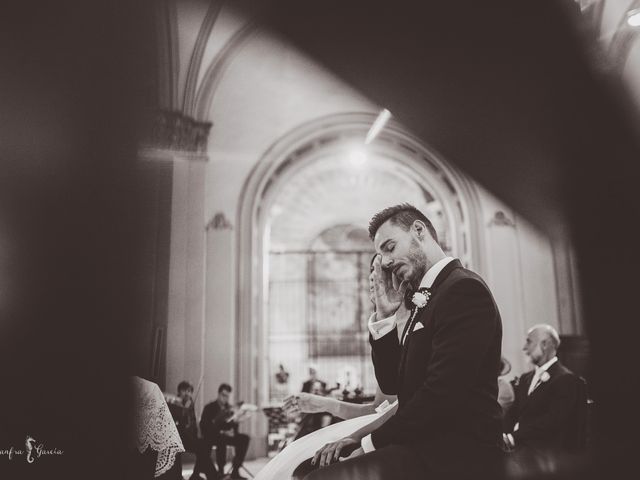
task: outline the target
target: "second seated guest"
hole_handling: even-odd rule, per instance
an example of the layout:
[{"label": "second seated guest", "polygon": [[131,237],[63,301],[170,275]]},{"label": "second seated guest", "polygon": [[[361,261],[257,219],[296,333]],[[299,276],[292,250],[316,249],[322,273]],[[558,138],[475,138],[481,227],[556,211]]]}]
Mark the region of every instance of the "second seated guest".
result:
[{"label": "second seated guest", "polygon": [[[297,439],[327,426],[331,424],[332,420],[332,415],[328,412],[324,410],[313,412],[313,413],[305,412],[306,414],[301,421],[299,430],[295,438]],[[307,398],[324,398],[324,389],[320,381],[315,381],[308,392],[303,392],[299,395],[307,395]],[[285,405],[287,403],[288,397],[285,401]],[[300,398],[299,396],[293,398]]]},{"label": "second seated guest", "polygon": [[[323,380],[318,379],[317,370],[314,366],[309,367],[309,379],[304,382],[301,391],[307,393],[324,394],[326,387],[326,382],[322,381]],[[312,389],[318,386],[315,384],[319,384],[321,392],[312,392]]]},{"label": "second seated guest", "polygon": [[586,415],[586,386],[583,380],[560,363],[556,355],[560,342],[559,335],[552,326],[544,324],[533,326],[528,332],[523,350],[536,368],[522,375],[515,386],[515,401],[507,413],[505,423],[506,431],[503,435],[505,446],[510,449],[526,446],[537,448],[568,449],[581,447],[581,417]]},{"label": "second seated guest", "polygon": [[[199,474],[203,472],[208,480],[214,480],[220,476],[216,470],[209,455],[210,449],[206,445],[203,439],[198,438],[198,427],[196,419],[194,402],[193,397],[193,385],[186,381],[181,381],[177,387],[178,393],[177,397],[168,401],[168,405],[174,419],[178,431],[186,451],[195,453],[196,459],[192,476],[190,478],[194,480],[200,478]],[[181,459],[177,459],[178,469],[177,477],[181,478]]]},{"label": "second seated guest", "polygon": [[[357,404],[338,400],[330,396],[323,396],[303,392],[287,397],[284,402],[284,412],[290,416],[295,416],[301,413],[316,413],[327,412],[345,421],[339,422],[311,433],[297,440],[290,444],[267,464],[256,476],[256,480],[279,480],[293,478],[298,478],[310,469],[309,461],[319,447],[342,438],[361,438],[370,433],[383,423],[385,418],[394,413],[397,408],[397,399],[393,396],[386,396],[377,388],[373,404]],[[369,280],[369,289],[370,299],[375,308],[374,295],[374,285],[373,262],[377,255],[374,255],[371,261]],[[408,318],[398,316],[398,326],[402,327]]]},{"label": "second seated guest", "polygon": [[[399,408],[371,433],[361,438],[347,437],[318,451],[312,462],[323,467],[304,477],[310,479],[334,479],[365,478],[369,479],[488,478],[499,465],[501,455],[501,410],[497,401],[498,387],[497,383],[501,354],[502,326],[499,312],[488,286],[478,275],[464,268],[459,260],[447,256],[439,245],[436,231],[427,217],[413,206],[402,204],[382,210],[372,218],[369,229],[378,256],[374,263],[376,314],[369,326],[375,374],[382,392],[398,396]],[[398,317],[405,300],[411,316],[399,332]],[[357,447],[346,460],[334,464],[340,455],[337,450]]]},{"label": "second seated guest", "polygon": [[218,398],[204,407],[200,423],[201,431],[208,446],[216,445],[216,459],[219,472],[224,472],[227,446],[232,445],[236,449],[232,464],[231,479],[244,479],[239,472],[247,452],[250,438],[245,434],[238,433],[238,423],[233,420],[235,412],[230,403],[232,388],[229,384],[223,383],[218,388]]},{"label": "second seated guest", "polygon": [[[289,396],[284,400],[284,409],[288,416],[294,416],[299,413],[319,413],[326,412],[338,418],[346,420],[375,413],[377,407],[386,401],[390,405],[398,399],[394,396],[390,395],[384,395],[377,387],[373,404],[361,404],[342,401],[329,396],[322,396],[316,392],[306,393],[305,392]],[[369,298],[375,310],[374,281],[374,270],[373,263],[377,256],[376,253],[371,259],[369,277]],[[404,325],[405,319],[397,319]]]}]

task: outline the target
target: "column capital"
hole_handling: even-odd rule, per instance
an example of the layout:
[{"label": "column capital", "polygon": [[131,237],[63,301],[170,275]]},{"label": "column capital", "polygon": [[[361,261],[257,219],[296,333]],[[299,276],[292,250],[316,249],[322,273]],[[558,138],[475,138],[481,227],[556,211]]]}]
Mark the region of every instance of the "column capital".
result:
[{"label": "column capital", "polygon": [[212,123],[198,121],[185,115],[179,111],[158,110],[148,113],[140,144],[142,150],[152,151],[156,150],[169,151],[182,154],[195,154],[200,159],[206,152],[208,138]]}]

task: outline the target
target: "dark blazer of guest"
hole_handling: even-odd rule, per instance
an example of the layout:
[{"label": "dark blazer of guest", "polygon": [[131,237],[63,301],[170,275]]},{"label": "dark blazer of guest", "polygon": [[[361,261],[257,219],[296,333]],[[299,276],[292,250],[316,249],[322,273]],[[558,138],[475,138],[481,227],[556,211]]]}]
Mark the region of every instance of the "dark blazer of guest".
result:
[{"label": "dark blazer of guest", "polygon": [[[516,447],[524,445],[540,448],[556,448],[575,449],[581,446],[584,433],[584,418],[586,414],[586,383],[558,361],[548,368],[549,380],[542,382],[528,396],[528,391],[535,372],[532,370],[522,375],[514,385],[515,399],[505,418],[505,432],[512,433]],[[520,424],[518,430],[513,432],[516,423]]]},{"label": "dark blazer of guest", "polygon": [[229,430],[233,430],[237,433],[238,423],[227,421],[232,416],[233,412],[230,405],[222,405],[216,400],[206,405],[203,410],[200,422],[200,427],[203,437],[208,441],[216,441],[220,436],[220,432]]},{"label": "dark blazer of guest", "polygon": [[376,341],[370,336],[375,374],[380,387],[385,394],[398,396],[399,406],[397,413],[373,433],[371,439],[376,449],[393,444],[413,444],[430,464],[438,463],[445,471],[457,462],[463,462],[471,455],[478,458],[496,453],[501,435],[501,409],[497,401],[497,378],[500,367],[502,328],[500,315],[489,288],[478,275],[464,268],[458,260],[452,260],[437,276],[430,290],[432,294],[426,305],[418,310],[415,319],[407,321],[405,328],[409,333],[404,345],[400,345],[396,329]]}]

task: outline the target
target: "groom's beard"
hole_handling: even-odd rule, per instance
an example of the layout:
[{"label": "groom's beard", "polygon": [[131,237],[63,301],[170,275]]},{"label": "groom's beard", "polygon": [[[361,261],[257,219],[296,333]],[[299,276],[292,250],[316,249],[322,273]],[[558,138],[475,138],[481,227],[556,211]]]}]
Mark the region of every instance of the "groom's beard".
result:
[{"label": "groom's beard", "polygon": [[419,288],[421,282],[427,270],[427,259],[426,255],[422,250],[416,240],[412,240],[412,248],[408,256],[412,266],[411,277],[403,281],[403,284],[415,291]]}]

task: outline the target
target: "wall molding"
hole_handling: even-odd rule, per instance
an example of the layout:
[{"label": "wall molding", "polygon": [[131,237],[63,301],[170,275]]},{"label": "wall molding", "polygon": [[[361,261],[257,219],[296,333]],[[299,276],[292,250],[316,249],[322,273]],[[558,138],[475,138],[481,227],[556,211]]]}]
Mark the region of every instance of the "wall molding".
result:
[{"label": "wall molding", "polygon": [[488,223],[488,227],[495,226],[503,226],[515,228],[515,221],[511,219],[501,210],[496,211],[491,219]]},{"label": "wall molding", "polygon": [[210,221],[206,224],[205,230],[233,230],[233,226],[229,220],[223,212],[217,212]]},{"label": "wall molding", "polygon": [[[346,113],[324,117],[305,123],[279,138],[262,156],[245,182],[238,209],[236,267],[236,337],[235,382],[238,394],[247,401],[259,404],[266,402],[268,373],[264,371],[266,364],[264,312],[263,227],[274,188],[285,181],[309,159],[308,153],[328,135],[357,132],[364,136],[376,118],[376,113]],[[458,219],[456,243],[464,263],[473,268],[476,260],[484,266],[479,230],[482,226],[476,219],[480,217],[477,195],[464,175],[434,151],[395,122],[390,122],[377,140],[377,144],[385,143],[396,150],[398,165],[414,171],[417,178],[433,187],[449,200],[448,208],[453,219]],[[255,423],[250,426],[253,436],[267,435],[262,426]]]}]

